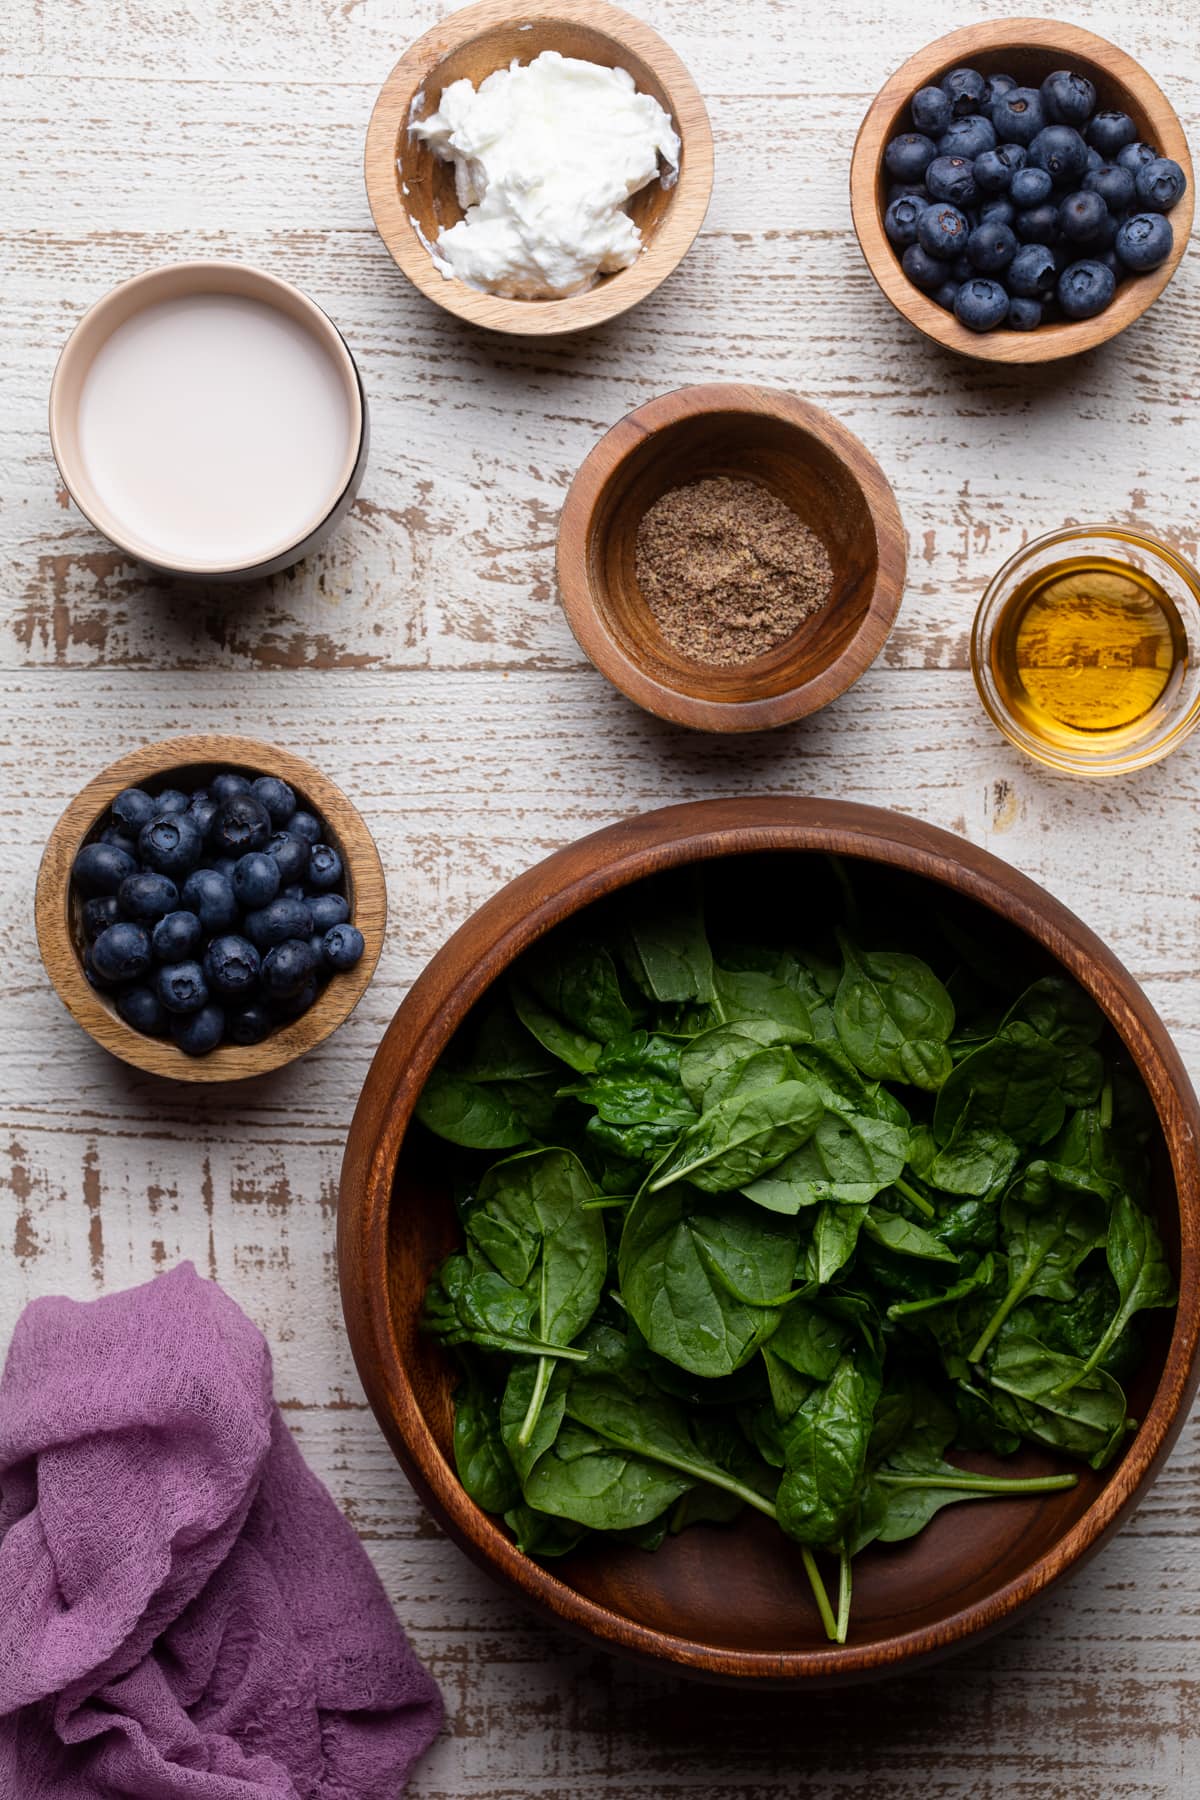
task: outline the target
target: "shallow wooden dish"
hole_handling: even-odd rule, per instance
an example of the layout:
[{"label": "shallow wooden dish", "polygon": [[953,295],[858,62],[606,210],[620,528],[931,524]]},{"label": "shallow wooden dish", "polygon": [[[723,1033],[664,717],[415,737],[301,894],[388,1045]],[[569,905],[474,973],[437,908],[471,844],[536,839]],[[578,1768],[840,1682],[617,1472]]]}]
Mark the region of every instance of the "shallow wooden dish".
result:
[{"label": "shallow wooden dish", "polygon": [[[730,384],[691,386],[660,397],[637,409],[611,429],[584,461],[566,497],[558,532],[557,573],[561,601],[576,638],[596,666],[629,698],[666,720],[709,731],[752,731],[778,726],[809,715],[851,687],[877,656],[891,629],[902,596],[906,559],[904,530],[894,495],[882,471],[862,443],[830,415],[784,391]],[[834,572],[830,598],[792,636],[754,661],[732,668],[715,668],[686,659],[666,641],[640,591],[636,574],[636,534],[645,511],[670,488],[717,474],[752,478],[782,498],[824,542]]]},{"label": "shallow wooden dish", "polygon": [[[1033,882],[985,852],[917,820],[877,809],[815,799],[731,798],[671,807],[605,829],[558,852],[507,886],[454,935],[417,981],[382,1041],[357,1108],[343,1165],[337,1252],[344,1309],[358,1368],[377,1417],[413,1484],[440,1524],[469,1555],[552,1618],[598,1643],[679,1672],[764,1685],[853,1681],[904,1671],[1010,1622],[1108,1536],[1152,1478],[1183,1422],[1196,1383],[1200,1304],[1200,1108],[1167,1032],[1133,979],[1093,933]],[[746,880],[784,879],[814,852],[866,860],[945,904],[971,906],[972,925],[1036,974],[1063,966],[1100,1004],[1140,1073],[1163,1128],[1154,1199],[1181,1290],[1178,1311],[1152,1339],[1130,1405],[1142,1422],[1120,1460],[1099,1476],[1084,1470],[1077,1488],[1015,1505],[989,1502],[948,1509],[909,1545],[869,1551],[857,1563],[850,1642],[837,1648],[825,1643],[795,1552],[759,1517],[730,1529],[696,1526],[651,1555],[637,1549],[582,1552],[544,1567],[518,1552],[503,1528],[465,1496],[450,1459],[454,1370],[442,1350],[418,1328],[428,1275],[459,1239],[442,1155],[408,1125],[427,1075],[470,1008],[531,942],[589,904],[655,872],[711,859],[758,856]],[[1031,1451],[1007,1467],[1041,1473],[1062,1463]]]},{"label": "shallow wooden dish", "polygon": [[[348,1018],[369,984],[381,951],[386,920],[386,888],[380,857],[364,821],[352,803],[314,765],[276,746],[237,736],[204,734],[158,741],[122,757],[89,782],[67,808],[52,831],[41,860],[36,888],[35,917],[40,954],[54,987],[73,1017],[105,1050],[141,1070],[180,1081],[210,1083],[255,1077],[286,1065],[319,1045]],[[148,1037],[124,1023],[107,997],[91,987],[83,973],[81,906],[71,890],[70,869],[79,848],[101,828],[113,798],[127,786],[149,785],[153,789],[201,783],[223,767],[249,774],[274,773],[288,782],[304,806],[323,820],[328,840],[342,857],[352,922],[364,933],[365,953],[353,970],[331,977],[308,1012],[251,1047],[223,1044],[206,1057],[190,1057],[168,1040]]]},{"label": "shallow wooden dish", "polygon": [[[646,297],[671,274],[690,247],[705,217],[713,180],[713,138],[703,101],[683,63],[651,27],[603,0],[556,0],[517,11],[507,0],[482,0],[449,15],[413,44],[387,78],[371,116],[365,149],[365,178],[369,202],[379,234],[399,267],[425,296],[458,317],[491,330],[515,335],[548,336],[575,332],[605,323]],[[527,63],[546,50],[629,71],[640,90],[653,96],[671,116],[682,145],[678,180],[669,188],[655,181],[631,199],[627,209],[643,234],[643,250],[632,267],[603,277],[588,292],[554,300],[517,300],[493,296],[440,273],[429,252],[441,229],[462,218],[451,167],[409,134],[410,123],[436,110],[443,88],[464,76],[476,84],[515,58]]]},{"label": "shallow wooden dish", "polygon": [[[1132,57],[1104,39],[1080,27],[1052,20],[1017,18],[966,26],[939,39],[905,62],[876,95],[861,125],[851,163],[850,190],[854,226],[867,264],[884,294],[913,326],[943,346],[976,359],[1014,364],[1039,363],[1075,355],[1108,341],[1134,322],[1161,294],[1182,258],[1191,230],[1194,211],[1194,172],[1183,127],[1162,90]],[[1126,111],[1137,123],[1141,138],[1178,162],[1188,178],[1188,191],[1169,215],[1174,234],[1173,253],[1158,270],[1123,279],[1109,308],[1093,320],[1049,324],[1027,334],[1003,329],[981,334],[970,331],[909,281],[882,225],[887,180],[882,161],[887,142],[904,128],[911,94],[958,66],[976,67],[985,75],[1003,70],[1034,87],[1055,69],[1072,68],[1093,80],[1102,104]]]}]

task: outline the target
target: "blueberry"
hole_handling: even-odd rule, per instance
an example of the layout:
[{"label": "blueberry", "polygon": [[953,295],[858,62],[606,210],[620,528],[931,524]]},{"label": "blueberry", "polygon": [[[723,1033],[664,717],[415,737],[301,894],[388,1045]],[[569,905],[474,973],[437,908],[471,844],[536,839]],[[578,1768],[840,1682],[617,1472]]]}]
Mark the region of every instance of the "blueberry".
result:
[{"label": "blueberry", "polygon": [[142,790],[138,788],[128,788],[119,793],[112,802],[112,811],[114,819],[121,827],[135,837],[144,825],[159,812],[158,803]]},{"label": "blueberry", "polygon": [[1111,270],[1116,280],[1120,281],[1126,272],[1114,247],[1111,245],[1103,250],[1093,252],[1095,259]]},{"label": "blueberry", "polygon": [[288,1000],[299,994],[314,973],[314,960],[308,942],[295,939],[289,939],[271,948],[263,959],[261,967],[261,981],[264,992],[273,1000]]},{"label": "blueberry", "polygon": [[264,848],[272,832],[270,817],[261,802],[251,793],[245,791],[221,803],[209,833],[209,842],[219,851],[236,856]]},{"label": "blueberry", "polygon": [[1050,201],[1029,209],[1018,212],[1014,222],[1015,233],[1022,243],[1037,243],[1050,246],[1056,239],[1059,232],[1059,219],[1058,208]]},{"label": "blueberry", "polygon": [[261,963],[259,953],[246,938],[235,934],[226,934],[212,938],[204,955],[204,975],[210,989],[223,996],[244,998],[253,991],[258,980]]},{"label": "blueberry", "polygon": [[136,860],[126,852],[114,846],[92,841],[84,845],[77,854],[72,865],[72,876],[81,893],[86,897],[112,895],[116,893],[122,881],[137,870]]},{"label": "blueberry", "polygon": [[281,883],[281,870],[278,861],[263,851],[255,851],[242,856],[236,863],[232,878],[233,891],[238,904],[245,910],[256,910],[265,906],[276,897]]},{"label": "blueberry", "polygon": [[889,175],[895,180],[907,183],[919,182],[923,178],[925,170],[938,152],[933,140],[918,132],[902,133],[889,142],[884,152],[884,164]]},{"label": "blueberry", "polygon": [[1080,181],[1087,169],[1087,147],[1079,133],[1072,126],[1055,124],[1045,127],[1034,139],[1029,148],[1029,160],[1032,166],[1044,169],[1058,186],[1074,185]]},{"label": "blueberry", "polygon": [[964,209],[976,201],[979,191],[976,184],[971,160],[961,156],[937,156],[926,171],[926,183],[932,200],[947,202]]},{"label": "blueberry", "polygon": [[345,896],[335,893],[325,893],[313,897],[309,902],[313,931],[323,936],[331,928],[348,920],[350,913],[349,904]]},{"label": "blueberry", "polygon": [[1143,165],[1135,175],[1135,187],[1138,205],[1145,210],[1165,213],[1173,207],[1186,191],[1186,178],[1179,164],[1172,159],[1158,158]]},{"label": "blueberry", "polygon": [[[945,260],[951,260],[965,249],[970,229],[965,215],[958,209],[948,204],[940,203],[931,206],[922,213],[918,223],[918,242],[929,255]],[[314,846],[313,857],[317,853]]]},{"label": "blueberry", "polygon": [[1119,227],[1115,241],[1115,250],[1123,265],[1137,274],[1157,268],[1171,255],[1174,237],[1170,220],[1164,215],[1157,213],[1138,213],[1124,220]]},{"label": "blueberry", "polygon": [[967,244],[967,255],[975,271],[986,274],[995,274],[1002,270],[1012,261],[1017,249],[1017,239],[1011,228],[1006,225],[989,223],[980,225],[970,234]]},{"label": "blueberry", "polygon": [[120,918],[120,908],[117,899],[109,894],[86,900],[82,909],[82,923],[85,936],[90,943],[104,930]]},{"label": "blueberry", "polygon": [[343,972],[353,967],[362,956],[365,946],[363,934],[353,925],[342,923],[331,928],[325,935],[323,942],[323,958],[326,966],[337,972]]},{"label": "blueberry", "polygon": [[915,130],[932,138],[940,136],[950,123],[953,115],[949,98],[939,87],[925,86],[913,95],[910,105],[912,121]]},{"label": "blueberry", "polygon": [[197,823],[183,811],[156,817],[143,827],[138,840],[139,854],[144,865],[151,870],[170,876],[185,875],[198,865],[203,851],[203,839]]},{"label": "blueberry", "polygon": [[250,792],[251,784],[246,777],[231,771],[225,771],[215,776],[209,785],[212,796],[217,800],[219,805],[223,805],[239,795]]},{"label": "blueberry", "polygon": [[941,78],[940,87],[950,102],[953,118],[961,118],[978,111],[986,100],[987,85],[983,76],[977,71],[968,67],[957,67]]},{"label": "blueberry", "polygon": [[177,910],[166,913],[155,925],[152,934],[152,948],[155,960],[160,963],[174,963],[197,958],[203,939],[203,930],[197,914],[187,910]]},{"label": "blueberry", "polygon": [[226,1035],[229,1041],[238,1045],[247,1046],[261,1042],[271,1031],[273,1023],[272,1015],[262,1003],[253,1002],[228,1010],[226,1014]]},{"label": "blueberry", "polygon": [[1038,301],[1018,296],[1011,299],[1006,323],[1009,329],[1027,331],[1036,329],[1042,323],[1043,307]]},{"label": "blueberry", "polygon": [[974,158],[973,170],[977,185],[982,193],[999,194],[1006,192],[1010,186],[1013,175],[1024,166],[1027,153],[1023,146],[1013,144],[1007,144],[985,151]]},{"label": "blueberry", "polygon": [[[901,251],[916,241],[917,223],[927,203],[914,197],[902,197],[890,202],[884,215],[884,230],[890,242]],[[289,834],[279,834],[288,836],[293,843],[303,844],[304,840]],[[279,838],[272,840],[272,844],[277,843]]]},{"label": "blueberry", "polygon": [[193,1056],[208,1055],[219,1045],[224,1034],[226,1016],[218,1005],[208,1004],[187,1016],[173,1018],[170,1025],[171,1035],[176,1046],[186,1054]]},{"label": "blueberry", "polygon": [[1118,216],[1131,209],[1135,200],[1135,177],[1127,170],[1114,163],[1106,163],[1084,175],[1083,186],[1085,190],[1099,194],[1110,212]]},{"label": "blueberry", "polygon": [[1014,77],[1005,73],[998,72],[985,77],[985,108],[990,106],[1004,95],[1016,88],[1017,83]]},{"label": "blueberry", "polygon": [[1137,128],[1129,115],[1121,111],[1101,111],[1094,114],[1085,131],[1085,136],[1089,145],[1095,149],[1107,163],[1113,161],[1124,147],[1137,141]]},{"label": "blueberry", "polygon": [[1071,71],[1057,70],[1047,76],[1041,84],[1041,92],[1046,115],[1052,122],[1080,128],[1089,120],[1096,107],[1096,89],[1089,79]]},{"label": "blueberry", "polygon": [[189,796],[181,790],[170,788],[155,796],[155,816],[172,815],[187,812],[189,805]]},{"label": "blueberry", "polygon": [[105,982],[122,982],[136,979],[147,972],[151,965],[151,947],[149,935],[141,925],[121,920],[102,931],[90,948],[93,968]]},{"label": "blueberry", "polygon": [[261,952],[292,938],[307,940],[313,931],[313,918],[308,904],[302,901],[277,898],[266,907],[247,915],[243,923],[244,934]]},{"label": "blueberry", "polygon": [[285,1022],[302,1016],[312,1005],[318,996],[319,986],[316,976],[311,976],[295,995],[286,998],[272,1001],[271,1009],[276,1021]]},{"label": "blueberry", "polygon": [[95,967],[92,956],[92,949],[90,945],[85,951],[82,960],[83,971],[86,979],[92,988],[104,991],[108,989],[112,984],[100,975]]},{"label": "blueberry", "polygon": [[931,297],[935,303],[947,312],[953,312],[960,284],[956,279],[948,279],[932,292]]},{"label": "blueberry", "polygon": [[322,971],[324,967],[324,934],[316,932],[307,940],[314,959],[314,968],[318,971]]},{"label": "blueberry", "polygon": [[281,888],[280,897],[284,899],[308,902],[309,898],[306,883],[298,882],[285,885]]},{"label": "blueberry", "polygon": [[317,817],[309,812],[297,810],[288,822],[287,829],[290,834],[301,838],[311,845],[321,841],[323,836],[323,826]]},{"label": "blueberry", "polygon": [[1046,124],[1044,107],[1041,94],[1036,89],[1017,87],[1004,93],[991,107],[991,120],[1001,142],[1014,142],[1028,147]]},{"label": "blueberry", "polygon": [[277,828],[283,827],[296,810],[297,803],[295,794],[289,785],[276,776],[267,775],[258,777],[252,784],[252,791],[266,809],[273,825]]},{"label": "blueberry", "polygon": [[1118,165],[1136,176],[1139,169],[1146,164],[1158,159],[1158,151],[1145,143],[1141,141],[1125,145],[1114,158]]},{"label": "blueberry", "polygon": [[164,1036],[168,1028],[168,1017],[152,988],[145,985],[137,985],[122,992],[116,999],[115,1004],[118,1015],[130,1027],[146,1035]]},{"label": "blueberry", "polygon": [[203,970],[198,960],[191,959],[160,967],[154,988],[162,1005],[171,1013],[193,1013],[208,1003],[209,994]]},{"label": "blueberry", "polygon": [[990,121],[981,115],[970,115],[960,119],[956,119],[939,139],[937,147],[939,155],[961,155],[973,160],[985,153],[995,149],[997,142],[995,130]]},{"label": "blueberry", "polygon": [[179,894],[176,884],[168,876],[152,872],[144,872],[127,877],[119,889],[117,897],[122,914],[126,917],[150,925],[179,906]]},{"label": "blueberry", "polygon": [[285,830],[276,833],[269,841],[265,853],[274,860],[278,866],[281,883],[286,884],[302,880],[307,871],[310,846],[302,839]]},{"label": "blueberry", "polygon": [[980,223],[992,223],[1012,226],[1015,219],[1015,209],[1011,201],[1006,197],[998,197],[987,201],[980,210]]},{"label": "blueberry", "polygon": [[1018,250],[1007,270],[1006,283],[1012,296],[1043,301],[1054,292],[1058,273],[1053,252],[1043,244],[1033,242]]},{"label": "blueberry", "polygon": [[232,886],[232,877],[238,858],[231,856],[223,856],[212,859],[211,868]]},{"label": "blueberry", "polygon": [[969,258],[965,253],[956,258],[950,267],[950,272],[953,282],[959,285],[964,281],[970,279],[975,272],[974,267]]},{"label": "blueberry", "polygon": [[102,831],[100,841],[105,844],[110,845],[125,852],[136,860],[138,851],[136,838],[115,826],[109,826]]},{"label": "blueberry", "polygon": [[960,286],[955,303],[955,316],[966,328],[979,332],[992,330],[1006,319],[1009,305],[1009,294],[997,280],[984,277],[975,277]]},{"label": "blueberry", "polygon": [[181,899],[184,907],[196,913],[205,932],[210,934],[228,929],[237,919],[238,907],[230,880],[215,868],[201,868],[192,872],[183,885]]},{"label": "blueberry", "polygon": [[1072,244],[1085,244],[1094,242],[1104,234],[1105,227],[1111,225],[1109,212],[1102,197],[1094,191],[1085,189],[1069,195],[1059,206],[1059,224],[1064,237]]},{"label": "blueberry", "polygon": [[336,886],[342,875],[343,869],[342,860],[336,849],[326,844],[317,844],[312,847],[309,858],[308,879],[310,887],[318,892],[328,891]]},{"label": "blueberry", "polygon": [[1087,145],[1087,160],[1086,167],[1088,172],[1103,166],[1103,159],[1099,151],[1093,145]]},{"label": "blueberry", "polygon": [[[917,183],[899,183],[893,182],[888,184],[886,192],[886,205],[890,205],[894,200],[908,198],[918,199],[924,204],[929,204],[929,197],[923,182]],[[293,821],[289,820],[287,829],[291,830]],[[321,829],[318,825],[318,836]]]},{"label": "blueberry", "polygon": [[203,836],[207,837],[219,807],[219,802],[206,790],[200,790],[192,796],[188,810],[189,814],[196,822]]},{"label": "blueberry", "polygon": [[1057,296],[1064,315],[1070,320],[1086,320],[1098,315],[1111,303],[1115,290],[1115,277],[1110,269],[1094,259],[1086,259],[1074,263],[1063,271],[1058,280]]},{"label": "blueberry", "polygon": [[1047,172],[1041,168],[1023,167],[1012,176],[1009,193],[1013,204],[1018,209],[1033,208],[1049,200],[1053,189],[1053,181]]}]

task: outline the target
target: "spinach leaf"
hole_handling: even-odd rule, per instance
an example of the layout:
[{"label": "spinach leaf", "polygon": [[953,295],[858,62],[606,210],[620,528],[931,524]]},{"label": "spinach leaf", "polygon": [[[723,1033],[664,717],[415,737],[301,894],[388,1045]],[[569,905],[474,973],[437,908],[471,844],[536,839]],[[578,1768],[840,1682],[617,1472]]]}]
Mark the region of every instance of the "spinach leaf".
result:
[{"label": "spinach leaf", "polygon": [[590,1141],[631,1159],[656,1160],[697,1116],[678,1083],[679,1045],[667,1039],[640,1031],[605,1046],[591,1078],[561,1089],[560,1093],[596,1109],[597,1120],[589,1120],[585,1129]]},{"label": "spinach leaf", "polygon": [[1017,1144],[1005,1132],[989,1127],[971,1126],[971,1108],[969,1104],[956,1122],[946,1144],[933,1155],[923,1173],[926,1181],[940,1191],[958,1195],[979,1197],[998,1194],[1011,1178],[1020,1156]]},{"label": "spinach leaf", "polygon": [[1085,1372],[1077,1359],[1051,1351],[1044,1343],[1016,1332],[1008,1332],[999,1340],[986,1368],[987,1380],[1002,1396],[998,1409],[1020,1435],[1086,1458],[1094,1469],[1103,1467],[1121,1445],[1127,1428],[1125,1396],[1117,1382],[1102,1369]]},{"label": "spinach leaf", "polygon": [[1079,1379],[1096,1369],[1135,1314],[1141,1310],[1175,1305],[1178,1296],[1160,1238],[1151,1218],[1124,1193],[1116,1199],[1109,1218],[1105,1244],[1107,1262],[1119,1296],[1118,1309],[1083,1365]]},{"label": "spinach leaf", "polygon": [[821,1103],[810,1083],[791,1079],[773,1087],[736,1091],[707,1111],[683,1133],[675,1149],[651,1175],[648,1187],[652,1193],[683,1179],[709,1192],[726,1192],[744,1186],[777,1164],[811,1135],[822,1115]]},{"label": "spinach leaf", "polygon": [[887,1307],[887,1317],[894,1321],[916,1317],[955,1303],[982,1289],[990,1288],[994,1277],[994,1261],[990,1253],[983,1257],[974,1269],[961,1277],[948,1288],[917,1298],[894,1302]]},{"label": "spinach leaf", "polygon": [[566,1022],[518,980],[513,979],[510,989],[513,1006],[523,1026],[552,1056],[581,1073],[595,1072],[603,1049],[602,1041]]},{"label": "spinach leaf", "polygon": [[960,1259],[944,1242],[903,1216],[873,1206],[868,1208],[862,1229],[870,1239],[893,1254],[956,1265]]},{"label": "spinach leaf", "polygon": [[470,1344],[515,1355],[548,1356],[574,1360],[580,1353],[545,1341],[530,1328],[535,1299],[525,1289],[516,1287],[482,1260],[456,1253],[447,1258],[426,1293],[422,1327],[448,1345]]},{"label": "spinach leaf", "polygon": [[807,1252],[805,1272],[808,1280],[822,1286],[827,1285],[849,1261],[854,1253],[867,1208],[857,1204],[826,1202],[819,1207]]},{"label": "spinach leaf", "polygon": [[938,1095],[934,1113],[934,1133],[940,1146],[948,1146],[959,1121],[969,1108],[972,1128],[1000,1131],[1022,1146],[1046,1143],[1061,1128],[1067,1105],[1062,1090],[1064,1070],[1062,1050],[1021,1023],[1016,1024],[957,1063]]},{"label": "spinach leaf", "polygon": [[620,936],[621,957],[633,981],[649,1000],[664,1003],[711,1003],[715,997],[713,958],[705,932],[698,889],[694,883],[687,884],[691,891],[686,893],[678,882],[660,886],[653,905],[640,907],[631,915]]},{"label": "spinach leaf", "polygon": [[779,1358],[798,1373],[818,1382],[828,1381],[834,1373],[850,1339],[851,1333],[845,1322],[829,1314],[814,1303],[799,1299],[788,1306],[765,1354]]},{"label": "spinach leaf", "polygon": [[864,1353],[844,1356],[829,1381],[813,1393],[782,1430],[784,1472],[776,1499],[779,1523],[787,1534],[809,1545],[826,1546],[837,1543],[843,1535],[863,1483],[874,1411],[881,1389],[879,1373]]},{"label": "spinach leaf", "polygon": [[476,1149],[503,1149],[517,1146],[528,1141],[531,1133],[516,1109],[500,1090],[438,1067],[432,1071],[416,1104],[415,1113],[419,1121],[438,1136],[463,1148]]},{"label": "spinach leaf", "polygon": [[660,1463],[686,1477],[725,1491],[771,1517],[776,1514],[771,1495],[774,1485],[764,1469],[757,1479],[748,1479],[706,1454],[691,1432],[686,1412],[666,1397],[635,1397],[610,1379],[585,1377],[571,1384],[567,1401],[568,1415],[608,1443],[653,1462]]},{"label": "spinach leaf", "polygon": [[826,1112],[809,1141],[770,1172],[742,1189],[747,1198],[771,1210],[788,1214],[825,1201],[866,1204],[897,1179],[906,1165],[909,1135],[903,1127],[865,1115]]},{"label": "spinach leaf", "polygon": [[717,1004],[723,1021],[768,1022],[780,1035],[780,1041],[799,1042],[811,1040],[813,1033],[812,1019],[805,1001],[780,971],[731,971],[718,967],[713,971]]},{"label": "spinach leaf", "polygon": [[503,1513],[520,1502],[520,1486],[502,1441],[497,1402],[468,1365],[455,1392],[453,1442],[456,1471],[470,1497],[487,1512]]},{"label": "spinach leaf", "polygon": [[445,1066],[466,1079],[476,1083],[518,1082],[554,1073],[555,1061],[520,1023],[507,996],[501,992],[483,1001],[472,1016],[465,1031],[456,1038],[445,1060]]},{"label": "spinach leaf", "polygon": [[901,1081],[929,1090],[939,1089],[951,1071],[951,1061],[946,1045],[954,1026],[954,1007],[946,990],[927,965],[915,957],[895,952],[860,952],[843,933],[838,937],[846,963],[833,1008],[839,1039],[857,1068],[868,1077]]},{"label": "spinach leaf", "polygon": [[505,1512],[504,1521],[522,1553],[542,1559],[553,1559],[570,1553],[586,1535],[586,1527],[539,1512],[522,1503]]},{"label": "spinach leaf", "polygon": [[1015,1306],[1027,1295],[1059,1300],[1070,1299],[1074,1292],[1074,1275],[1086,1256],[1104,1242],[1106,1227],[1104,1208],[1089,1194],[1060,1188],[1056,1203],[1029,1205],[1019,1187],[1006,1196],[1000,1211],[1009,1268],[1009,1288],[969,1354],[971,1362],[978,1362]]},{"label": "spinach leaf", "polygon": [[696,1110],[714,1104],[724,1091],[725,1079],[732,1070],[753,1055],[756,1049],[788,1041],[780,1036],[780,1027],[770,1020],[740,1020],[732,1023],[719,1025],[701,1033],[684,1046],[680,1054],[678,1066],[680,1081],[688,1098]]}]

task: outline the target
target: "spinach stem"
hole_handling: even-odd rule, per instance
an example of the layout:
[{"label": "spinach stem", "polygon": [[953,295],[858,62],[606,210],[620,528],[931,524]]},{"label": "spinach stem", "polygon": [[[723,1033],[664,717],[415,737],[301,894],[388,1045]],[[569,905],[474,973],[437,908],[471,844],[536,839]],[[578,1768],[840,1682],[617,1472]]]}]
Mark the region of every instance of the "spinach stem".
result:
[{"label": "spinach stem", "polygon": [[1070,1489],[1077,1485],[1078,1477],[1072,1474],[1024,1478],[1013,1478],[978,1475],[964,1471],[959,1475],[876,1474],[875,1480],[882,1486],[898,1488],[960,1490],[975,1493],[996,1495],[1038,1493]]},{"label": "spinach stem", "polygon": [[465,1332],[445,1338],[443,1341],[451,1344],[466,1343],[519,1355],[535,1355],[542,1359],[559,1359],[581,1363],[588,1362],[588,1352],[571,1347],[551,1345],[535,1339],[528,1340],[496,1334]]},{"label": "spinach stem", "polygon": [[595,1198],[580,1202],[580,1211],[590,1211],[626,1207],[631,1204],[632,1195]]},{"label": "spinach stem", "polygon": [[892,1184],[898,1192],[921,1212],[927,1218],[932,1219],[936,1218],[936,1210],[933,1205],[910,1184],[901,1177],[897,1177]]},{"label": "spinach stem", "polygon": [[667,1452],[658,1447],[632,1441],[585,1419],[587,1428],[614,1445],[630,1453],[664,1465],[712,1486],[729,1492],[773,1520],[777,1520],[777,1511],[773,1502],[717,1465],[690,1458],[682,1454]]},{"label": "spinach stem", "polygon": [[1031,1284],[1045,1258],[1044,1254],[1030,1259],[1022,1273],[1010,1288],[968,1355],[968,1362],[975,1364],[979,1362],[1009,1314],[1015,1307]]},{"label": "spinach stem", "polygon": [[839,1547],[839,1593],[835,1640],[839,1644],[845,1644],[847,1637],[850,1617],[852,1582],[851,1554],[845,1539]]},{"label": "spinach stem", "polygon": [[552,1373],[553,1363],[550,1358],[543,1356],[539,1360],[533,1388],[527,1410],[517,1435],[517,1442],[522,1447],[528,1446],[536,1426],[545,1399]]},{"label": "spinach stem", "polygon": [[1113,1117],[1113,1085],[1110,1077],[1104,1081],[1101,1092],[1099,1107],[1099,1122],[1102,1129],[1107,1130],[1111,1128]]},{"label": "spinach stem", "polygon": [[807,1545],[801,1545],[801,1551],[803,1563],[827,1638],[832,1642],[838,1642],[838,1624],[813,1553]]}]

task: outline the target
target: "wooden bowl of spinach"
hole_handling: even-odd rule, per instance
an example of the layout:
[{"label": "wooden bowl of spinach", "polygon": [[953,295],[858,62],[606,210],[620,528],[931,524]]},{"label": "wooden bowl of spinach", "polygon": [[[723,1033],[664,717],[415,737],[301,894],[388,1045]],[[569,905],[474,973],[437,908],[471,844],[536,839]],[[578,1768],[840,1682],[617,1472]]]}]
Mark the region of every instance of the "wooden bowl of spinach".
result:
[{"label": "wooden bowl of spinach", "polygon": [[338,1248],[343,1300],[356,1361],[376,1414],[417,1490],[461,1547],[555,1618],[608,1646],[698,1675],[766,1684],[860,1679],[910,1667],[1009,1621],[1112,1532],[1171,1446],[1196,1384],[1200,1111],[1177,1052],[1137,984],[1088,929],[1029,880],[977,848],[901,815],[820,800],[757,799],[676,806],[594,834],[514,881],[456,934],[419,979],[381,1044],[356,1112],[343,1168]]}]

